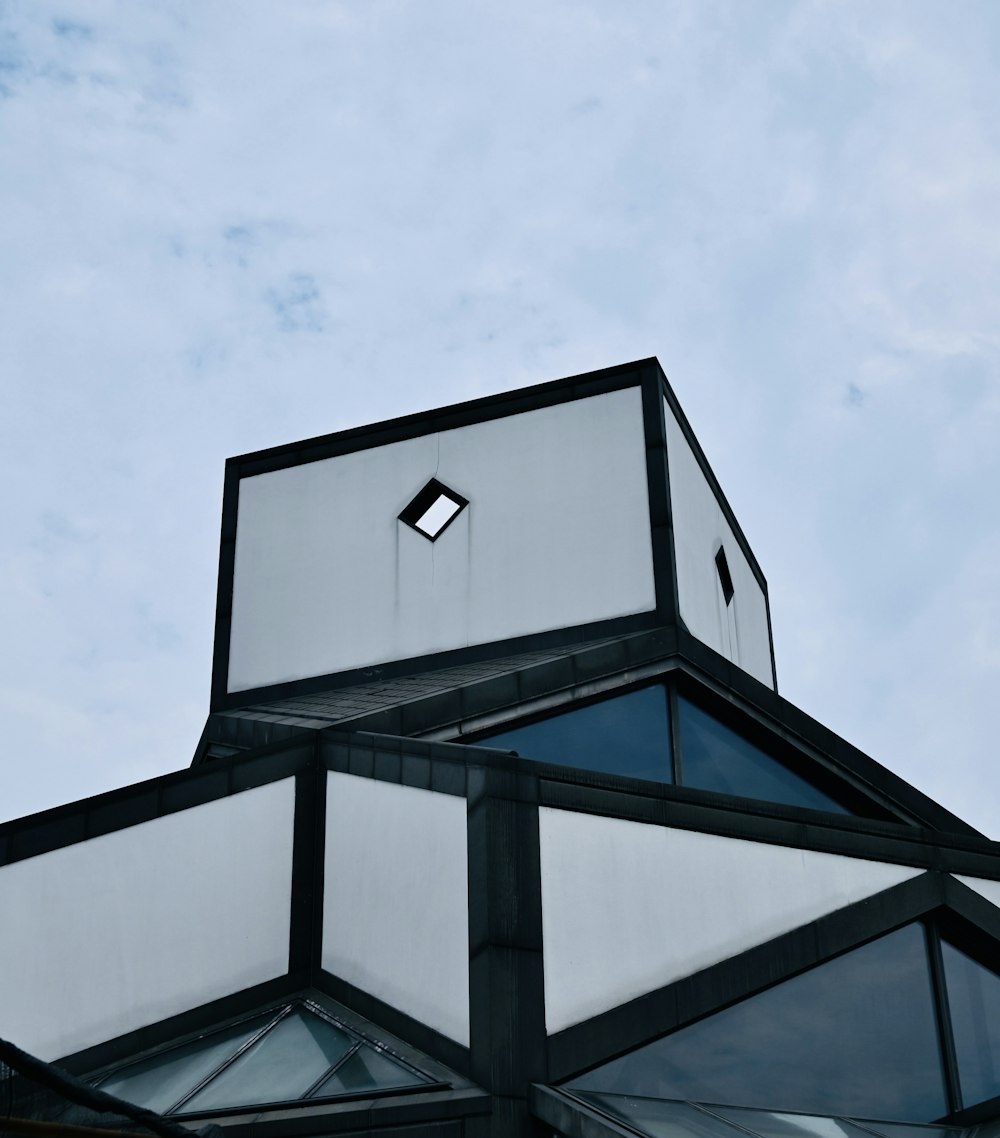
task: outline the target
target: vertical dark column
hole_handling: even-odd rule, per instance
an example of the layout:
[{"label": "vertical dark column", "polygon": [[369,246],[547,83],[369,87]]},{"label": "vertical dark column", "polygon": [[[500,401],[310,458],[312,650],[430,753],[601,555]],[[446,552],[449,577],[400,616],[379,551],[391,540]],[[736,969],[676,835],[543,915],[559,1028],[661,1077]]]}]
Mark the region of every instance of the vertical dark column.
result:
[{"label": "vertical dark column", "polygon": [[954,1036],[952,1029],[947,987],[939,931],[933,924],[926,924],[925,928],[936,1017],[938,1026],[950,1114],[962,1109],[963,1105]]},{"label": "vertical dark column", "polygon": [[321,967],[326,800],[326,767],[319,759],[317,743],[314,739],[312,759],[308,766],[296,774],[289,951],[289,973],[296,978],[295,983],[302,986],[315,984]]},{"label": "vertical dark column", "polygon": [[653,565],[655,585],[657,618],[660,624],[674,624],[678,618],[679,607],[674,559],[674,549],[664,414],[664,399],[663,376],[655,360],[650,363],[641,383]]},{"label": "vertical dark column", "polygon": [[239,495],[239,469],[235,460],[229,459],[226,464],[220,537],[220,547],[210,703],[210,711],[217,711],[225,704],[228,692],[229,653],[231,629],[237,519]]},{"label": "vertical dark column", "polygon": [[471,1076],[495,1096],[488,1131],[491,1137],[533,1134],[534,1128],[526,1107],[530,1082],[547,1080],[544,1007],[537,779],[530,775],[471,766],[468,773]]}]

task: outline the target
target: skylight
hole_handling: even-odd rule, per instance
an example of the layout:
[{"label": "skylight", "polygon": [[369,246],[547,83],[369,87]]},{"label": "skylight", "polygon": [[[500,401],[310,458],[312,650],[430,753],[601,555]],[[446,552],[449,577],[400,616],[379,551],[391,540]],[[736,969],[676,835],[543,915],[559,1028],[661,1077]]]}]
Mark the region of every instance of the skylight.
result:
[{"label": "skylight", "polygon": [[181,1045],[167,1048],[141,1061],[118,1068],[99,1083],[100,1089],[137,1105],[168,1114],[185,1114],[362,1094],[370,1095],[433,1085],[430,1079],[400,1058],[329,1017],[303,1005],[289,1005]]},{"label": "skylight", "polygon": [[399,515],[399,519],[431,541],[435,541],[468,504],[468,500],[433,477],[410,502]]}]

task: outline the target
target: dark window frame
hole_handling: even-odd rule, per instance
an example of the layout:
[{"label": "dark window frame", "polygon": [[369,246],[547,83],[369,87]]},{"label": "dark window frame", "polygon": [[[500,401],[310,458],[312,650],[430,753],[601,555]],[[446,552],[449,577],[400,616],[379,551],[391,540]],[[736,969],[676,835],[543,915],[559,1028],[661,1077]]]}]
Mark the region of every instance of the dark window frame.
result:
[{"label": "dark window frame", "polygon": [[[799,977],[822,968],[830,963],[908,927],[920,926],[927,960],[931,1002],[934,1012],[934,1025],[948,1112],[933,1120],[884,1120],[898,1125],[931,1126],[967,1126],[996,1118],[1000,1113],[1000,1095],[966,1104],[962,1096],[962,1087],[941,946],[945,943],[963,953],[1000,980],[997,960],[1000,956],[1000,943],[962,917],[945,908],[925,913],[868,937],[805,968],[797,970],[732,1002],[689,1020],[613,1058],[594,1063],[563,1080],[557,1087],[559,1091],[575,1096],[574,1082],[620,1058],[674,1035]],[[787,1112],[777,1103],[774,1107],[746,1109],[770,1109]],[[855,1117],[849,1112],[840,1111],[835,1117]],[[787,1113],[823,1113],[789,1109]]]},{"label": "dark window frame", "polygon": [[724,547],[721,543],[715,557],[715,564],[726,607],[730,606],[735,594],[735,589]]},{"label": "dark window frame", "polygon": [[[169,1056],[171,1052],[216,1034],[263,1018],[264,1022],[227,1057],[218,1061],[213,1069],[160,1114],[168,1117],[180,1114],[191,1120],[226,1113],[252,1111],[259,1112],[311,1107],[317,1105],[450,1089],[450,1084],[433,1078],[395,1050],[357,1027],[343,1022],[323,1007],[310,999],[298,997],[232,1019],[135,1055],[97,1072],[88,1080],[99,1089],[116,1076],[147,1061]],[[354,1040],[352,1045],[296,1098],[279,1101],[241,1104],[237,1107],[215,1108],[185,1111],[184,1106],[228,1069],[242,1056],[292,1014],[303,1010],[316,1016]],[[396,1087],[372,1088],[332,1095],[316,1096],[316,1091],[359,1051],[366,1046],[387,1056],[392,1062],[415,1075],[421,1082]]]},{"label": "dark window frame", "polygon": [[[431,478],[398,515],[398,519],[430,542],[434,542],[440,538],[449,527],[469,505],[469,500],[450,487],[442,483],[436,478]],[[429,508],[437,502],[443,496],[458,507],[439,529],[432,534],[416,525]]]},{"label": "dark window frame", "polygon": [[[865,791],[852,785],[845,776],[740,709],[729,700],[705,688],[681,670],[672,669],[668,672],[476,730],[454,741],[473,746],[493,747],[489,737],[530,726],[652,686],[663,686],[666,690],[670,736],[668,742],[672,781],[656,780],[656,785],[668,785],[731,800],[768,802],[782,807],[790,804],[725,794],[689,785],[684,779],[679,697],[683,698],[761,751],[769,758],[841,805],[850,817],[899,823],[903,819]],[[794,808],[829,817],[844,817],[834,812],[793,804]],[[498,745],[494,748],[531,760],[530,754]],[[575,768],[569,763],[558,765],[594,773],[590,768]]]}]

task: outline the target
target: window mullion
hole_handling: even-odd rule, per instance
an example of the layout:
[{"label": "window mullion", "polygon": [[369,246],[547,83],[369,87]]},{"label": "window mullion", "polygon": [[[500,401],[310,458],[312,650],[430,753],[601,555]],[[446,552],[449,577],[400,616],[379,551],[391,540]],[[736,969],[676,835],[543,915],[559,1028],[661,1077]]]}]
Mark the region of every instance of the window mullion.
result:
[{"label": "window mullion", "polygon": [[676,685],[675,681],[668,681],[666,685],[668,703],[671,759],[674,785],[682,785],[682,763],[680,737],[680,727],[679,708]]},{"label": "window mullion", "polygon": [[956,1050],[952,1028],[940,937],[937,927],[927,924],[926,932],[935,1010],[944,1065],[950,1112],[954,1113],[962,1109],[962,1097]]},{"label": "window mullion", "polygon": [[282,1009],[248,1039],[231,1055],[215,1067],[212,1072],[203,1078],[169,1109],[165,1114],[171,1114],[176,1112],[208,1084],[234,1063],[279,1022],[291,1012],[292,1008],[290,1004]]}]

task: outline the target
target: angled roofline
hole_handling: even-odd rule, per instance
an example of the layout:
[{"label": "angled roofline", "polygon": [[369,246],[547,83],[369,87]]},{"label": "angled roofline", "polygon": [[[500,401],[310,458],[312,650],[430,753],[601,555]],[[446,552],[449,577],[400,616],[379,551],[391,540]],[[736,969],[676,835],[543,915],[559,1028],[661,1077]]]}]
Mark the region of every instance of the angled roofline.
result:
[{"label": "angled roofline", "polygon": [[[445,666],[452,661],[476,659],[634,631],[680,621],[664,418],[664,399],[669,405],[765,598],[772,680],[776,684],[776,668],[766,579],[658,360],[655,356],[584,373],[231,457],[226,460],[221,523],[210,705],[213,711],[256,703],[264,696],[273,699],[359,682],[376,671],[387,676]],[[642,394],[656,608],[650,612],[389,662],[378,665],[271,684],[229,693],[228,681],[239,486],[242,479],[578,400],[637,386]]]},{"label": "angled roofline", "polygon": [[[258,746],[282,731],[317,728],[459,743],[530,717],[543,717],[567,708],[571,703],[590,700],[671,672],[683,672],[709,700],[717,700],[719,717],[743,724],[754,725],[836,773],[842,773],[862,794],[912,822],[939,832],[984,837],[979,831],[680,627],[670,626],[550,650],[546,653],[511,659],[507,667],[498,659],[495,672],[466,662],[468,675],[463,679],[460,668],[449,667],[435,686],[433,672],[422,672],[420,686],[402,680],[394,693],[391,676],[368,677],[357,698],[358,709],[339,714],[326,713],[319,695],[259,702],[243,708],[213,713],[207,722],[205,740],[233,747]],[[337,696],[351,706],[351,688],[332,689],[332,707],[337,708]],[[204,761],[204,744],[194,761]]]},{"label": "angled roofline", "polygon": [[549,1036],[549,1080],[559,1083],[680,1029],[903,926],[922,920],[944,920],[961,929],[965,943],[973,942],[981,956],[994,956],[1000,940],[1000,910],[950,874],[932,868],[923,874],[823,916],[712,965]]}]

